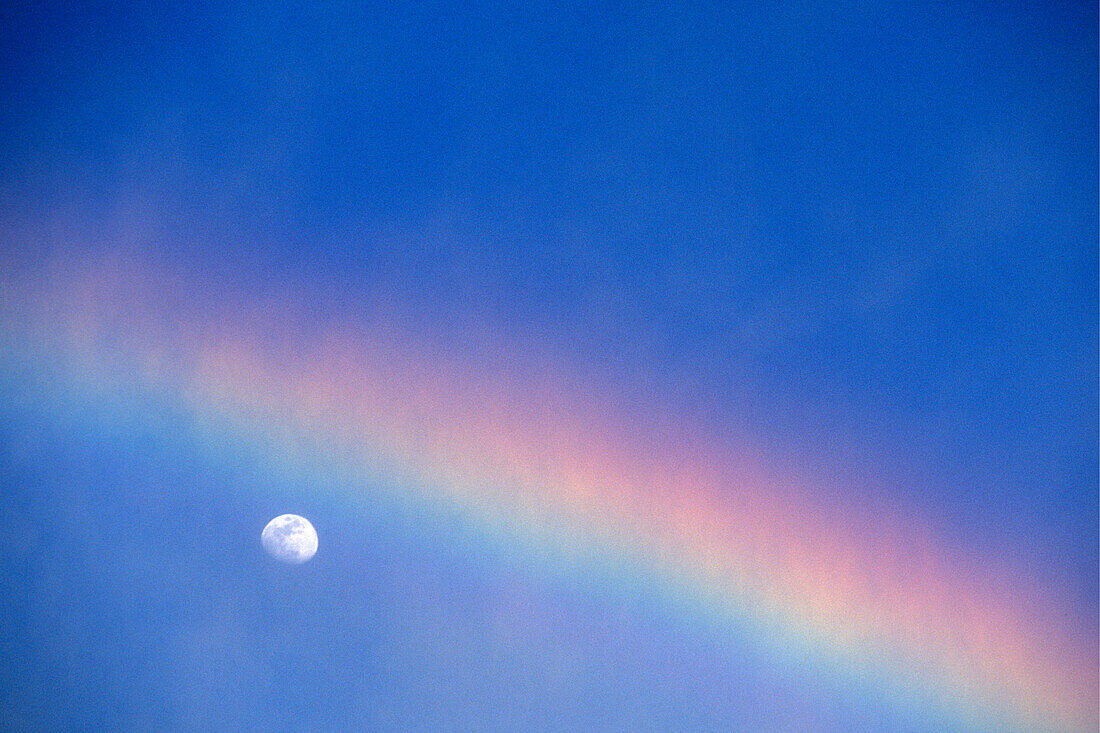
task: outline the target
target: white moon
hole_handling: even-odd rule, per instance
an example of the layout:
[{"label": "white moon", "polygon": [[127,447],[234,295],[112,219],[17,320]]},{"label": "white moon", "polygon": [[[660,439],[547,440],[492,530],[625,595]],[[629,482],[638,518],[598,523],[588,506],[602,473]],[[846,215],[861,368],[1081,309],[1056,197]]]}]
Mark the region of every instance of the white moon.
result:
[{"label": "white moon", "polygon": [[275,559],[290,564],[301,564],[311,559],[316,553],[318,546],[318,536],[312,524],[300,515],[285,514],[272,519],[262,531],[261,538],[265,550]]}]

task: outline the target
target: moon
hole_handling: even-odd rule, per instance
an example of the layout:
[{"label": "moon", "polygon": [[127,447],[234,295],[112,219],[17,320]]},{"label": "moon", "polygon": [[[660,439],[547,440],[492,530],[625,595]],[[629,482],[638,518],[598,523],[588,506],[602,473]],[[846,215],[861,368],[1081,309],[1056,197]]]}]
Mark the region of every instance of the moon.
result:
[{"label": "moon", "polygon": [[292,514],[284,514],[272,519],[262,531],[261,540],[264,548],[271,557],[288,564],[302,564],[311,559],[316,553],[318,546],[318,536],[312,524],[303,517]]}]

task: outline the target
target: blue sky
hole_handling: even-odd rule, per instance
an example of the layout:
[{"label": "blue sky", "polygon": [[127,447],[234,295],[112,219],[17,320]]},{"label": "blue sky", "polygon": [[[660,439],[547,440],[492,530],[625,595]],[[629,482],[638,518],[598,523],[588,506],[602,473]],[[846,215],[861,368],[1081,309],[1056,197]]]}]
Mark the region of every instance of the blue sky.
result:
[{"label": "blue sky", "polygon": [[[1067,615],[1095,638],[1098,593],[1097,12],[1093,3],[957,3],[935,8],[903,3],[697,4],[243,3],[92,3],[13,9],[0,28],[0,223],[6,240],[0,255],[12,268],[88,250],[119,253],[210,278],[256,302],[292,296],[319,321],[387,318],[447,351],[502,340],[519,350],[550,354],[579,384],[610,385],[628,411],[684,416],[710,437],[751,436],[767,466],[810,476],[823,501],[918,513],[944,542],[975,558],[997,558],[1066,600]],[[181,450],[171,416],[148,419],[158,457],[135,469],[126,438],[89,440],[101,428],[24,410],[7,375],[6,499],[45,542],[64,542],[66,519],[85,505],[109,513],[116,500],[96,489],[112,471],[171,486],[149,516],[165,519],[195,502],[212,507],[212,533],[180,556],[201,557],[201,542],[230,542],[233,511],[282,514],[279,488],[268,502],[233,508],[235,489],[215,490],[209,476],[171,474]],[[70,701],[101,694],[125,707],[156,696],[156,685],[132,685],[121,651],[86,652],[94,633],[80,609],[68,609],[72,638],[19,630],[51,603],[42,586],[78,587],[69,552],[94,565],[99,547],[91,541],[11,561],[4,594],[21,599],[3,641],[38,676],[44,690],[6,698],[32,727],[69,728],[82,718],[79,706],[50,722],[49,674],[78,646],[117,678],[60,685]],[[657,727],[673,728],[698,699],[697,726],[764,724],[772,695],[826,716],[820,724],[850,730],[867,710],[840,704],[831,718],[812,693],[782,689],[788,678],[761,673],[754,711],[740,722],[721,699],[730,661],[689,633],[644,631],[647,618],[622,633],[648,639],[699,673],[703,692],[668,678],[615,689],[638,697],[664,689],[674,712]],[[438,580],[419,600],[435,624],[470,636],[476,614],[446,611],[457,586],[465,597],[494,574],[440,539],[435,545],[391,528],[369,542],[371,559],[401,550],[417,568],[435,567]],[[514,687],[453,686],[449,702],[420,701],[397,673],[364,692],[353,663],[333,709],[352,710],[365,698],[412,696],[381,711],[378,725],[401,728],[400,714],[419,705],[437,717],[471,703],[458,727],[479,727],[479,699],[549,695],[523,676],[522,654],[495,667]],[[239,568],[214,583],[221,593],[203,628],[239,638],[247,661],[265,623],[262,602],[229,592]],[[149,550],[149,574],[164,584],[201,582],[205,571]],[[588,675],[614,677],[653,658],[597,654]],[[89,571],[87,593],[134,589],[137,578]],[[570,728],[600,726],[599,712],[631,709],[595,695]],[[229,688],[250,695],[247,676],[232,677],[196,691],[195,710]],[[38,424],[57,441],[23,453],[12,446]],[[115,621],[138,645],[156,624],[122,615]],[[576,609],[583,602],[544,587],[536,594],[546,607]],[[397,592],[378,592],[372,614],[414,603]],[[338,646],[310,662],[326,669],[356,652]],[[162,717],[185,729],[196,721],[166,702]],[[222,728],[254,720],[244,702]],[[229,488],[247,479],[203,465]],[[419,626],[385,638],[412,645]],[[588,647],[613,631],[588,626]],[[69,465],[80,445],[93,468]],[[327,619],[353,601],[325,601]],[[364,629],[373,617],[357,615],[347,628]],[[106,727],[141,727],[141,721],[117,719]],[[378,583],[406,572],[388,565]],[[462,653],[478,655],[476,635]]]}]

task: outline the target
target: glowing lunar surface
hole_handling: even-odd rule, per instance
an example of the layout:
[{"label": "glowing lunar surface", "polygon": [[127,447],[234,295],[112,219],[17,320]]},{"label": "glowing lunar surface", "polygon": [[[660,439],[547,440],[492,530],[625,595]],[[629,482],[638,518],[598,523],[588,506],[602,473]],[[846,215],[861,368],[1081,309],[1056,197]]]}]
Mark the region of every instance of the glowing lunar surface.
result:
[{"label": "glowing lunar surface", "polygon": [[300,515],[285,514],[272,519],[262,531],[261,540],[266,551],[274,558],[285,563],[300,564],[310,560],[316,553],[318,546],[318,536],[312,524]]}]

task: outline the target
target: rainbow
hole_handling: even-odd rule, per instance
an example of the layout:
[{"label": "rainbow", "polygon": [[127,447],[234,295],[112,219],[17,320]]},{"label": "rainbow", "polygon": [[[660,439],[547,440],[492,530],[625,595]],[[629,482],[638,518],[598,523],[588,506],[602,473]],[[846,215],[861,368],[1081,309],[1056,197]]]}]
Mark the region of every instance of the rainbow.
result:
[{"label": "rainbow", "polygon": [[84,389],[90,394],[124,393],[140,401],[167,396],[185,406],[195,430],[262,446],[271,462],[290,472],[338,474],[339,499],[365,508],[387,505],[421,518],[456,516],[483,543],[556,575],[603,573],[645,587],[677,609],[759,646],[779,663],[805,663],[890,703],[902,715],[961,730],[1088,731],[1097,730],[1097,668],[1094,644],[1069,631],[1051,594],[998,565],[937,541],[914,509],[879,513],[822,503],[812,490],[754,467],[748,445],[741,451],[687,423],[661,419],[658,408],[640,420],[595,385],[571,383],[568,370],[553,373],[542,359],[498,346],[464,357],[393,328],[311,321],[306,309],[289,298],[256,300],[218,281],[114,258],[11,271],[0,284],[0,365],[38,364],[58,378],[42,391]]}]

